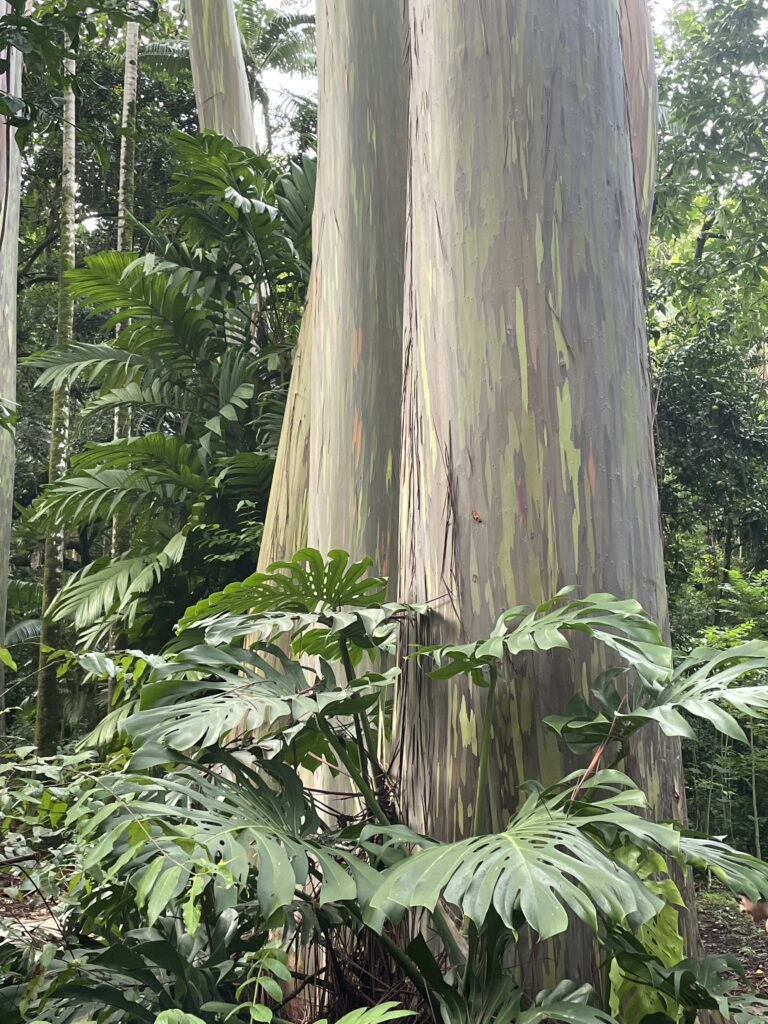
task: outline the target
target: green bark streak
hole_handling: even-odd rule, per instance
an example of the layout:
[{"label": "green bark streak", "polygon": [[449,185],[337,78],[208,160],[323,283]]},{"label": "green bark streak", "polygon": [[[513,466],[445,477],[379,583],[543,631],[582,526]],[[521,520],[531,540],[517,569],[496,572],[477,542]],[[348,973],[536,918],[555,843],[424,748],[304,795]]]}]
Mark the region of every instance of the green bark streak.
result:
[{"label": "green bark streak", "polygon": [[[49,534],[45,541],[41,615],[42,623],[37,681],[36,741],[40,756],[47,756],[55,752],[58,744],[60,716],[60,702],[55,668],[48,664],[47,648],[57,648],[58,630],[48,615],[48,608],[61,587],[63,574],[64,532],[56,531]],[[62,120],[62,177],[60,227],[61,240],[59,274],[59,294],[56,345],[63,347],[71,345],[73,338],[74,301],[67,275],[75,266],[75,193],[76,189],[75,138],[75,98],[73,88],[68,85],[65,90]],[[66,469],[68,457],[69,419],[69,392],[65,387],[54,391],[52,397],[48,482],[58,479]],[[65,66],[71,76],[75,73],[75,62],[67,59]]]},{"label": "green bark streak", "polygon": [[252,105],[233,0],[187,0],[186,6],[191,62],[200,129],[213,131],[226,136],[236,143],[254,150],[258,149]]},{"label": "green bark streak", "polygon": [[[645,330],[643,274],[651,197],[655,102],[650,40],[643,0],[476,0],[411,0],[411,173],[406,276],[400,583],[403,597],[433,602],[428,643],[487,636],[499,611],[511,605],[540,602],[566,584],[635,597],[663,624],[667,614],[655,473]],[[471,832],[484,693],[467,685],[444,687],[417,676],[411,663],[400,695],[401,798],[410,824],[450,839]],[[573,660],[559,654],[535,658],[499,683],[493,720],[494,755],[489,762],[490,825],[502,829],[526,777],[552,783],[573,765],[541,724],[604,666],[587,645],[577,643]],[[651,735],[633,750],[630,767],[665,815],[686,817],[678,746]],[[588,975],[591,950],[576,939],[565,954],[567,976]]]},{"label": "green bark streak", "polygon": [[[15,140],[15,131],[0,113],[0,406],[10,412],[15,408],[16,388],[16,299],[20,190],[20,156]],[[9,568],[10,537],[12,521],[14,465],[14,440],[11,432],[0,427],[0,644],[4,642]],[[21,91],[22,58],[18,50],[8,52],[9,67],[0,77],[0,91],[19,96]],[[0,665],[0,750],[4,749],[6,733],[4,666]],[[7,15],[9,8],[7,0],[0,0],[0,15]]]}]

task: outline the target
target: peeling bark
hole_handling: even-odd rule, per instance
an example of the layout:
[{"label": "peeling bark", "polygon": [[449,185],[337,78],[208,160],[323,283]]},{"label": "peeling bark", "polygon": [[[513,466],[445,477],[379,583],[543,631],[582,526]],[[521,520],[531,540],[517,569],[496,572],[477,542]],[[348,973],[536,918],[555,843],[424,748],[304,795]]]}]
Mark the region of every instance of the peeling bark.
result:
[{"label": "peeling bark", "polygon": [[[40,756],[48,756],[55,753],[58,743],[60,719],[60,705],[55,666],[49,664],[48,651],[57,647],[58,629],[46,612],[62,585],[64,561],[64,535],[62,530],[54,530],[46,538],[44,548],[44,565],[42,591],[40,649],[37,680],[36,742]],[[61,348],[71,346],[73,338],[74,297],[67,275],[75,267],[76,119],[75,96],[71,83],[65,85],[62,113],[62,175],[60,225],[59,293],[56,344]],[[68,460],[69,434],[69,390],[66,386],[55,390],[52,395],[48,481],[55,481],[66,471]],[[65,69],[71,77],[75,74],[75,60],[65,60]]]},{"label": "peeling bark", "polygon": [[[433,602],[428,641],[437,643],[486,636],[500,611],[514,604],[536,604],[568,584],[637,598],[654,618],[666,625],[667,611],[653,445],[643,280],[655,161],[655,87],[650,39],[643,0],[476,0],[412,0],[410,136],[412,155],[406,277],[400,593],[411,600]],[[409,665],[400,697],[401,796],[408,823],[449,839],[470,832],[484,694],[468,685],[438,686]],[[517,803],[518,786],[529,777],[552,783],[573,764],[541,722],[605,667],[588,645],[577,646],[574,659],[538,656],[500,687],[493,726],[497,755],[490,767],[491,827],[501,829]],[[633,750],[631,767],[662,815],[686,816],[678,745],[647,732]],[[566,976],[589,975],[590,948],[575,939],[564,952]]]},{"label": "peeling bark", "polygon": [[[20,156],[15,139],[15,130],[0,112],[0,405],[10,412],[15,408],[16,386],[16,306],[20,187]],[[9,567],[10,536],[12,523],[15,446],[12,431],[0,427],[0,644],[4,643]],[[22,57],[20,51],[11,49],[7,55],[10,67],[0,76],[0,91],[16,96],[21,93]],[[4,749],[6,733],[4,665],[0,664],[0,750]],[[8,0],[0,0],[0,16],[9,12]]]},{"label": "peeling bark", "polygon": [[191,65],[195,91],[200,129],[213,131],[226,136],[238,145],[258,150],[253,110],[242,49],[242,45],[232,0],[186,0],[186,5]]}]

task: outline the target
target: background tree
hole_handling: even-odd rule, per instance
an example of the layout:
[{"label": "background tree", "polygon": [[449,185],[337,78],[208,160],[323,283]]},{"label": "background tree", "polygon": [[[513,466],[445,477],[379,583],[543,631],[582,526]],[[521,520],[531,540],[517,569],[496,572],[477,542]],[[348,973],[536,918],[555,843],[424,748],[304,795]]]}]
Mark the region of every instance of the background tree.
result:
[{"label": "background tree", "polygon": [[246,73],[241,40],[234,8],[234,0],[219,0],[215,3],[205,0],[186,0],[186,14],[189,36],[189,54],[194,82],[200,128],[213,130],[254,151],[258,148],[253,109]]},{"label": "background tree", "polygon": [[[58,646],[56,628],[49,614],[50,607],[63,583],[65,535],[61,523],[53,522],[45,538],[41,604],[40,652],[37,683],[36,744],[41,756],[49,755],[56,751],[59,736],[60,708],[56,667],[50,662],[49,652]],[[71,344],[73,340],[74,301],[68,275],[75,265],[76,207],[76,109],[74,89],[71,79],[75,73],[75,61],[68,57],[64,68],[71,78],[65,84],[62,118],[62,152],[59,230],[60,240],[56,345],[62,348]],[[48,472],[49,485],[59,479],[67,469],[69,450],[69,388],[65,385],[56,388],[52,396]]]},{"label": "background tree", "polygon": [[[136,109],[138,86],[139,26],[137,22],[128,22],[125,27],[125,46],[123,84],[123,94],[117,215],[117,252],[129,252],[133,247],[133,224],[135,191]],[[113,434],[114,439],[130,435],[131,421],[131,410],[128,406],[117,408],[114,413]],[[123,546],[121,542],[121,524],[117,517],[112,518],[112,553],[115,558]]]},{"label": "background tree", "polygon": [[[0,331],[0,647],[5,643],[5,628],[9,563],[14,466],[14,425],[16,418],[16,298],[20,195],[20,154],[16,143],[13,116],[17,111],[21,88],[22,56],[19,50],[8,44],[0,55],[0,317],[2,324]],[[0,662],[0,751],[4,748],[6,731],[5,698],[5,665]],[[0,1],[0,17],[11,11],[7,0]]]}]

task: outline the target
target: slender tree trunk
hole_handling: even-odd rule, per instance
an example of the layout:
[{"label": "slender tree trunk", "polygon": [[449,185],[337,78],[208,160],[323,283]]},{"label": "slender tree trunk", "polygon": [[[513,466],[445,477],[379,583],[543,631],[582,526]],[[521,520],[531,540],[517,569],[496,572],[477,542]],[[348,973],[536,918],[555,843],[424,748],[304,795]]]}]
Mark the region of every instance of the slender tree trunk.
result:
[{"label": "slender tree trunk", "polygon": [[756,760],[754,740],[754,728],[750,725],[749,737],[750,747],[751,781],[751,791],[754,831],[755,855],[758,859],[762,859],[760,831],[760,824],[757,795],[757,781]]},{"label": "slender tree trunk", "polygon": [[[122,253],[133,249],[133,224],[131,218],[133,214],[135,191],[136,111],[138,82],[139,26],[137,22],[128,22],[125,27],[125,45],[122,116],[121,121],[121,142],[119,176],[117,224],[117,250]],[[129,545],[130,540],[125,522],[121,524],[119,516],[114,516],[112,522],[111,552],[112,558],[117,558]],[[114,439],[130,436],[131,424],[131,407],[121,407],[114,410],[113,429]]]},{"label": "slender tree trunk", "polygon": [[133,248],[134,233],[132,219],[134,206],[135,192],[136,117],[138,86],[139,38],[139,23],[130,21],[125,27],[125,42],[123,96],[121,123],[121,141],[118,196],[117,231],[117,249],[122,252],[129,251]]},{"label": "slender tree trunk", "polygon": [[[434,603],[427,625],[430,643],[487,636],[499,612],[510,605],[538,603],[568,584],[637,598],[666,627],[667,611],[654,457],[644,300],[645,258],[654,169],[655,95],[651,39],[643,0],[477,0],[412,0],[410,134],[412,151],[406,275],[400,586],[403,597]],[[471,832],[484,694],[468,685],[437,686],[410,663],[406,667],[400,703],[401,799],[410,824],[450,839]],[[537,657],[499,687],[493,730],[495,744],[489,782],[491,825],[500,830],[518,801],[518,787],[529,777],[552,783],[573,764],[542,723],[600,671],[600,661],[585,643],[573,657]],[[679,745],[654,735],[634,749],[631,768],[663,815],[686,817]],[[592,947],[574,933],[565,953],[565,976],[589,977]]]},{"label": "slender tree trunk", "polygon": [[[16,384],[16,303],[20,191],[20,157],[15,138],[15,130],[4,115],[0,113],[0,414],[11,413],[15,410]],[[9,558],[12,517],[15,444],[11,426],[0,426],[0,645],[4,643],[9,571]],[[8,68],[0,77],[0,92],[19,97],[21,90],[22,56],[19,50],[10,49],[2,55],[8,60]],[[4,749],[7,735],[5,669],[0,662],[0,750]],[[0,0],[0,15],[8,14],[9,6],[6,0]]]},{"label": "slender tree trunk", "polygon": [[292,557],[294,553],[307,545],[309,485],[310,403],[314,297],[316,276],[313,269],[310,277],[307,302],[296,348],[290,383],[259,553],[258,568],[262,572],[274,561]]},{"label": "slender tree trunk", "polygon": [[[60,702],[55,667],[49,664],[48,649],[56,647],[58,630],[47,614],[49,606],[61,587],[64,557],[64,533],[57,529],[47,536],[45,541],[41,615],[42,621],[37,686],[36,740],[39,752],[43,757],[54,753],[58,744],[60,716]],[[73,339],[74,301],[67,275],[75,266],[75,194],[76,188],[75,165],[75,98],[72,85],[66,84],[62,120],[62,179],[60,225],[61,244],[59,278],[59,297],[56,344],[60,347],[70,346]],[[59,478],[66,469],[68,457],[69,419],[69,390],[64,387],[54,390],[52,397],[48,478],[50,483]],[[64,65],[71,76],[75,74],[75,61],[67,60]]]},{"label": "slender tree trunk", "polygon": [[254,150],[258,149],[253,110],[233,0],[186,0],[190,55],[200,129],[213,131],[226,136],[236,143]]}]

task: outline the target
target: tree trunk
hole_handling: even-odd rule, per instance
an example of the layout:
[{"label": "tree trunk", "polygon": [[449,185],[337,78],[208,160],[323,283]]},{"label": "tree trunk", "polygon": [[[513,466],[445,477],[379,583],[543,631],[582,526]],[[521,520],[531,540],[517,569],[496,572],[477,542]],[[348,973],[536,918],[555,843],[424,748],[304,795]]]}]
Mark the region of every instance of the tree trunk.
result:
[{"label": "tree trunk", "polygon": [[258,149],[253,110],[246,72],[240,35],[236,20],[233,0],[187,0],[186,5],[191,65],[195,91],[200,129],[213,131],[226,136],[236,143],[254,150]]},{"label": "tree trunk", "polygon": [[319,108],[319,158],[314,223],[314,289],[309,494],[309,544],[323,551],[342,546],[355,558],[372,555],[375,571],[392,575],[396,587],[402,344],[402,310],[406,197],[408,78],[404,57],[406,42],[402,0],[326,0],[318,12]]},{"label": "tree trunk", "polygon": [[[650,32],[643,0],[480,0],[475,4],[411,0],[410,203],[407,236],[400,579],[402,596],[434,604],[428,623],[430,643],[487,636],[498,614],[510,605],[538,603],[572,582],[582,595],[598,589],[637,599],[665,626],[667,613],[654,456],[644,301],[644,268],[654,168],[655,96]],[[421,677],[408,662],[400,700],[401,796],[409,824],[451,840],[471,831],[483,693],[465,684],[449,687]],[[554,782],[573,764],[541,722],[605,667],[585,643],[572,657],[536,657],[499,688],[489,786],[491,827],[501,829],[518,801],[518,786],[529,777]],[[632,755],[632,770],[663,815],[686,817],[678,744],[646,733]],[[589,975],[591,949],[574,937],[565,959],[568,977]]]},{"label": "tree trunk", "polygon": [[[135,22],[128,22],[125,27],[125,42],[121,146],[119,172],[117,225],[117,250],[122,253],[133,249],[133,224],[131,219],[134,207],[135,186],[136,112],[138,81],[139,25]],[[116,558],[129,547],[130,540],[125,522],[121,524],[119,516],[114,516],[112,522],[111,557]],[[115,440],[130,436],[131,424],[131,409],[127,406],[116,408],[113,415],[113,436]]]},{"label": "tree trunk", "polygon": [[[40,649],[37,684],[36,741],[40,756],[47,756],[55,752],[58,743],[60,716],[60,703],[55,666],[50,665],[47,650],[56,647],[58,630],[47,614],[48,608],[61,587],[64,561],[64,533],[57,530],[50,533],[45,539],[42,595]],[[71,345],[73,338],[74,301],[67,275],[75,266],[75,194],[76,190],[75,163],[75,98],[72,86],[68,83],[65,88],[62,116],[62,174],[60,230],[59,296],[56,343],[60,348]],[[64,387],[54,390],[52,397],[48,482],[58,479],[66,471],[68,456],[69,415],[69,389]],[[65,67],[69,75],[75,75],[75,60],[65,60]]]},{"label": "tree trunk", "polygon": [[407,137],[407,79],[404,16],[400,0],[323,0],[318,9],[319,163],[313,222],[313,266],[308,298],[295,360],[259,560],[260,569],[309,543],[324,551],[337,546],[357,557],[372,554],[380,571],[392,573],[395,586],[399,473],[402,309]]},{"label": "tree trunk", "polygon": [[754,833],[755,855],[758,859],[762,859],[760,832],[760,824],[757,793],[757,782],[756,757],[754,739],[754,730],[752,725],[750,725],[749,734],[751,779],[751,794],[754,829]]},{"label": "tree trunk", "polygon": [[[15,409],[16,385],[16,303],[20,191],[20,156],[15,139],[15,130],[4,115],[0,113],[0,415],[11,414]],[[15,453],[14,436],[10,424],[0,425],[0,645],[4,643],[9,571],[9,558],[13,503],[14,458]],[[3,55],[9,60],[9,67],[0,77],[0,92],[15,96],[21,96],[22,55],[20,51],[11,49]],[[0,662],[0,752],[5,746],[7,733],[4,666]],[[9,6],[6,0],[0,0],[0,16],[8,14]]]}]

